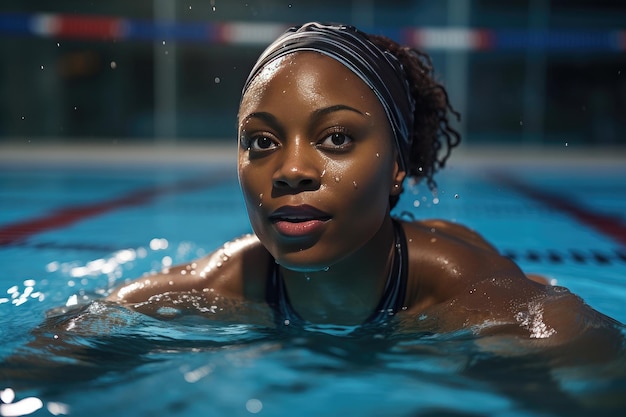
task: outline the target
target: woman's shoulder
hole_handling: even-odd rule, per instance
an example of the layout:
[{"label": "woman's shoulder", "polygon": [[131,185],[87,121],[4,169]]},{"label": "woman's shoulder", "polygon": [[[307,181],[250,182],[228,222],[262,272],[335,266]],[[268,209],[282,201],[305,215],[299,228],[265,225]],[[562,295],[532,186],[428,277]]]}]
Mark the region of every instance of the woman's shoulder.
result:
[{"label": "woman's shoulder", "polygon": [[411,237],[426,239],[429,241],[440,238],[447,242],[460,244],[469,247],[495,252],[498,250],[480,234],[467,226],[457,223],[440,219],[426,219],[424,220],[403,223],[406,235]]},{"label": "woman's shoulder", "polygon": [[107,300],[129,304],[144,302],[154,296],[170,293],[190,292],[209,293],[232,299],[247,299],[251,301],[261,301],[265,293],[266,272],[271,264],[271,256],[254,235],[246,235],[226,243],[221,247],[205,257],[169,268],[155,274],[148,275],[125,284],[113,290]]},{"label": "woman's shoulder", "polygon": [[527,278],[515,263],[500,254],[497,249],[478,233],[463,225],[443,220],[433,220],[402,222],[407,242],[409,258],[409,292],[415,299],[427,304],[437,303],[456,296],[473,284],[491,278],[504,277],[515,280]]}]

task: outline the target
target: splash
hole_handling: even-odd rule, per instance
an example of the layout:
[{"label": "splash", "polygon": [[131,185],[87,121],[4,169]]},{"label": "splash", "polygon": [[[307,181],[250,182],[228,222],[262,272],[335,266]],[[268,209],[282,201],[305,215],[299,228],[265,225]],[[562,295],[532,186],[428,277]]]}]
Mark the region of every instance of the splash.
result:
[{"label": "splash", "polygon": [[540,339],[547,338],[556,333],[556,330],[547,326],[543,320],[543,311],[542,304],[538,302],[530,302],[528,306],[528,311],[521,311],[516,313],[515,320],[519,323],[520,327],[527,329],[530,333],[530,338]]}]

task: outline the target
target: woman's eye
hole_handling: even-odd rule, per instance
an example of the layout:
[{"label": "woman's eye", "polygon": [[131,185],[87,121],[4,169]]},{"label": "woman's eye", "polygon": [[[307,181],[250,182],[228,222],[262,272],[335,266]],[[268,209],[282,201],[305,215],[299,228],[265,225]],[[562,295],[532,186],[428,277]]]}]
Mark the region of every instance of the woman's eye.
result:
[{"label": "woman's eye", "polygon": [[242,145],[246,148],[252,151],[265,151],[273,149],[277,147],[277,143],[272,139],[266,136],[260,135],[255,137],[246,138],[246,140],[242,141]]},{"label": "woman's eye", "polygon": [[260,136],[260,137],[253,138],[251,145],[252,148],[255,149],[262,150],[266,150],[274,147],[275,145],[274,141],[269,138],[264,136]]},{"label": "woman's eye", "polygon": [[352,138],[344,133],[339,132],[335,132],[324,138],[320,144],[323,147],[334,149],[340,149],[345,148],[352,143]]}]

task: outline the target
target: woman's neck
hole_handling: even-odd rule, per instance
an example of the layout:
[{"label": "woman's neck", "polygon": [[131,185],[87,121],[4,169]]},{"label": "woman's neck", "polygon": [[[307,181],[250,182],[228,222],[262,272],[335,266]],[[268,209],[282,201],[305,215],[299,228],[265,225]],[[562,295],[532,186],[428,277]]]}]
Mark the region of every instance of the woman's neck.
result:
[{"label": "woman's neck", "polygon": [[293,271],[281,267],[281,271],[292,308],[304,319],[313,323],[329,323],[343,325],[354,325],[363,323],[371,315],[381,299],[391,266],[394,243],[394,233],[391,218],[388,216],[376,234],[362,247],[325,271],[305,272]]}]

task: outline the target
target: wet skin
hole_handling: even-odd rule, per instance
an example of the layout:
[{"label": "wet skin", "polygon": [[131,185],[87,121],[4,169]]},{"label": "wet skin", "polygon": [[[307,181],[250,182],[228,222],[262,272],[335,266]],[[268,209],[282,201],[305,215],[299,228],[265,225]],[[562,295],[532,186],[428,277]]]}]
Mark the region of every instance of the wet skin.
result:
[{"label": "wet skin", "polygon": [[[134,282],[114,290],[108,299],[151,314],[180,294],[193,293],[211,305],[221,298],[264,303],[267,274],[275,259],[279,264],[292,306],[304,318],[316,323],[359,324],[371,315],[379,301],[390,269],[393,235],[388,196],[400,192],[404,173],[399,168],[387,118],[373,92],[355,75],[333,59],[311,52],[298,52],[268,64],[244,96],[239,113],[239,139],[238,172],[250,220],[255,234],[234,240],[207,257]],[[409,271],[405,310],[397,314],[404,329],[440,332],[469,328],[486,335],[511,335],[532,341],[558,344],[587,337],[586,343],[599,347],[603,329],[613,321],[592,309],[571,293],[529,279],[512,261],[502,256],[478,234],[458,224],[437,220],[403,223],[409,251]]]}]

